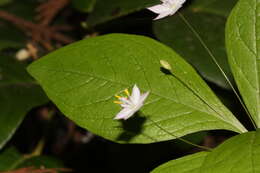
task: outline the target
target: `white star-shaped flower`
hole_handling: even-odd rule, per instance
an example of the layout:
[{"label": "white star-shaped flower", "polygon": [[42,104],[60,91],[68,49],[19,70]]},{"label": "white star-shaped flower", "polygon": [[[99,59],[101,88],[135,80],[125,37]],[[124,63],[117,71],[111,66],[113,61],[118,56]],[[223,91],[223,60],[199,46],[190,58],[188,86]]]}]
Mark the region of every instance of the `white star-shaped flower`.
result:
[{"label": "white star-shaped flower", "polygon": [[140,89],[136,86],[138,85],[134,85],[133,90],[132,88],[132,92],[131,96],[126,88],[125,92],[128,97],[123,97],[115,95],[120,100],[118,101],[114,101],[114,103],[120,104],[122,108],[122,110],[116,115],[114,119],[118,119],[117,120],[121,119],[126,120],[132,116],[142,107],[145,100],[148,97],[149,93],[150,92],[146,92],[142,94],[140,93]]},{"label": "white star-shaped flower", "polygon": [[157,5],[147,8],[148,9],[153,12],[159,14],[154,20],[160,19],[166,17],[166,16],[170,16],[174,14],[181,8],[183,4],[186,0],[161,0],[162,4]]}]

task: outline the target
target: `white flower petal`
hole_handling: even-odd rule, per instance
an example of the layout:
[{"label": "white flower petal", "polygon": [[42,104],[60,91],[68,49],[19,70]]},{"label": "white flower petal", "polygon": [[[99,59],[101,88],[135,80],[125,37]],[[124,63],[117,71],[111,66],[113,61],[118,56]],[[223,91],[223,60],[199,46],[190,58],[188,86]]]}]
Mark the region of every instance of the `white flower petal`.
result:
[{"label": "white flower petal", "polygon": [[170,10],[169,7],[168,7],[164,5],[159,4],[161,5],[157,5],[147,8],[147,9],[155,13],[160,14],[164,12],[166,12]]},{"label": "white flower petal", "polygon": [[120,107],[126,108],[130,108],[131,106],[131,105],[123,103],[124,104],[119,104],[122,106]]},{"label": "white flower petal", "polygon": [[175,14],[182,6],[183,4],[186,0],[161,0],[162,4],[157,5],[147,8],[148,9],[154,12],[155,13],[160,14],[153,20],[157,20],[165,17],[168,16]]},{"label": "white flower petal", "polygon": [[126,120],[133,116],[138,110],[136,111],[132,110],[132,112],[128,114],[128,115],[124,117],[124,120]]},{"label": "white flower petal", "polygon": [[139,102],[143,103],[148,96],[149,95],[149,91],[141,95]]},{"label": "white flower petal", "polygon": [[149,94],[149,92],[147,92],[143,94],[141,94],[139,88],[138,89],[137,85],[134,85],[131,96],[130,96],[128,100],[126,97],[119,97],[120,102],[121,102],[120,104],[122,108],[122,110],[116,115],[114,119],[118,119],[117,120],[121,119],[126,120],[135,114],[143,105],[143,103],[148,96]]},{"label": "white flower petal", "polygon": [[171,11],[170,15],[172,15],[176,13],[182,6],[182,4],[178,4],[178,5],[171,9]]},{"label": "white flower petal", "polygon": [[[181,7],[183,3],[184,4],[186,0],[178,0],[178,3],[181,4]],[[171,0],[173,1],[175,0]]]},{"label": "white flower petal", "polygon": [[167,12],[159,14],[155,19],[152,20],[157,20],[165,17],[170,15],[171,13],[170,12],[172,11],[168,12],[167,10]]},{"label": "white flower petal", "polygon": [[118,99],[124,104],[129,105],[133,104],[130,102],[132,101],[130,101],[126,98],[124,97],[122,97]]},{"label": "white flower petal", "polygon": [[130,97],[129,98],[132,102],[134,104],[138,104],[140,97],[140,91],[136,84],[135,84],[132,90],[132,93]]},{"label": "white flower petal", "polygon": [[122,109],[117,115],[116,115],[114,119],[119,120],[120,119],[124,119],[125,120],[132,116],[135,112],[133,109],[127,108]]}]

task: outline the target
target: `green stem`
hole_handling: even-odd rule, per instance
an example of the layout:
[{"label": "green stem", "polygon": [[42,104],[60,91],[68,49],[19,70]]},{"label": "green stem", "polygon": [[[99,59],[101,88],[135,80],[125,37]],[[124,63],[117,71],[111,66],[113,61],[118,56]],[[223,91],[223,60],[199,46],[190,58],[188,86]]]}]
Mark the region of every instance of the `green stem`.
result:
[{"label": "green stem", "polygon": [[34,150],[33,150],[31,154],[26,155],[26,157],[30,158],[36,156],[40,156],[42,153],[45,145],[45,141],[43,137],[38,143]]},{"label": "green stem", "polygon": [[215,57],[203,40],[196,30],[193,27],[181,13],[178,13],[180,17],[185,23],[194,34],[201,43],[205,50],[207,51],[211,58],[214,62],[226,80],[234,93],[239,101],[243,108],[246,112],[250,119],[255,129],[257,129],[257,127],[251,115],[245,105],[241,98],[230,81],[227,76],[226,74],[217,61]]}]

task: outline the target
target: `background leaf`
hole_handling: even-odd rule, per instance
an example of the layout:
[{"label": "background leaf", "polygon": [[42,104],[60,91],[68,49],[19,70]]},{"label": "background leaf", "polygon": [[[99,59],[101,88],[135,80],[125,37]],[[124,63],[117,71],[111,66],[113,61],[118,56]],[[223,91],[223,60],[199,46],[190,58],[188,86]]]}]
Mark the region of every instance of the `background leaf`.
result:
[{"label": "background leaf", "polygon": [[[166,19],[156,21],[154,24],[154,30],[155,34],[162,42],[171,47],[184,58],[196,68],[203,77],[209,81],[227,89],[231,89],[223,75],[218,68],[206,50],[196,36],[180,16],[177,14],[173,16],[165,18]],[[233,78],[228,64],[225,47],[225,27],[226,19],[225,14],[229,13],[230,7],[236,2],[235,0],[227,1],[223,2],[222,0],[210,0],[208,1],[196,0],[192,2],[190,6],[182,11],[183,15],[190,24],[196,31],[200,36],[217,60],[219,64],[225,72],[228,78],[233,82]],[[218,6],[224,6],[229,8],[217,8]]]},{"label": "background leaf", "polygon": [[260,0],[240,0],[232,12],[230,16],[227,24],[226,33],[226,42],[228,54],[229,61],[232,71],[240,92],[247,107],[254,120],[258,127],[260,127],[260,94],[259,90],[260,86],[260,75],[259,77],[260,69],[259,57],[260,45],[259,43],[260,31],[259,23],[260,19]]},{"label": "background leaf", "polygon": [[10,3],[12,0],[0,0],[0,6]]},{"label": "background leaf", "polygon": [[72,2],[74,7],[80,11],[83,12],[92,12],[95,4],[96,2],[96,0],[73,0]]},{"label": "background leaf", "polygon": [[100,24],[108,21],[128,14],[145,8],[156,4],[158,4],[161,2],[158,0],[108,0],[95,0],[97,1],[93,11],[89,16],[87,20],[88,24],[93,26],[94,25]]},{"label": "background leaf", "polygon": [[229,14],[232,9],[237,2],[239,0],[230,0],[226,1],[218,0],[193,0],[192,3],[192,5],[190,6],[194,12],[206,12],[211,14],[215,14],[215,15],[228,17]]},{"label": "background leaf", "polygon": [[0,56],[0,116],[0,150],[4,145],[11,137],[29,110],[34,107],[42,104],[47,102],[47,98],[40,88],[31,78],[27,73],[25,69],[25,65],[15,61],[12,57]]},{"label": "background leaf", "polygon": [[[222,104],[204,82],[189,65],[169,48],[147,37],[121,34],[112,34],[104,36],[97,37],[81,41],[61,49],[33,63],[29,68],[29,72],[37,79],[44,89],[49,97],[59,108],[62,112],[79,125],[99,135],[111,140],[119,142],[147,143],[165,140],[174,139],[175,137],[164,132],[150,121],[151,119],[166,130],[173,133],[177,136],[181,136],[199,131],[213,129],[223,129],[232,130],[238,132],[246,132],[244,128],[236,119]],[[120,111],[120,106],[113,103],[115,94],[120,94],[126,88],[131,89],[135,83],[140,87],[142,91],[150,90],[150,95],[143,109],[133,118],[124,122],[113,120],[114,116]],[[172,66],[174,72],[174,76],[163,73],[159,61],[161,59],[168,61]]]},{"label": "background leaf", "polygon": [[[0,22],[0,51],[7,48],[22,48],[26,46],[26,35],[19,29],[14,25],[6,21],[1,19]],[[6,11],[11,13],[24,19],[32,21],[35,14],[34,11],[35,6],[36,8],[37,3],[36,1],[28,0],[22,0],[24,1],[17,0],[13,0],[12,3],[6,5],[0,8],[0,10]]]},{"label": "background leaf", "polygon": [[170,161],[167,163],[160,166],[153,171],[153,173],[159,172],[162,173],[174,172],[175,173],[184,173],[188,172],[197,173],[221,173],[219,172],[232,173],[234,172],[239,173],[252,173],[259,172],[260,168],[259,164],[260,160],[259,153],[260,155],[260,132],[259,130],[255,132],[250,132],[238,135],[226,141],[211,152],[202,152],[191,155],[175,160]]},{"label": "background leaf", "polygon": [[9,148],[0,154],[0,171],[9,171],[20,168],[26,167],[30,167],[32,166],[36,168],[40,168],[44,166],[46,168],[62,168],[63,166],[62,162],[58,160],[51,157],[45,156],[37,156],[29,157],[28,159],[28,156],[20,154],[15,148]]},{"label": "background leaf", "polygon": [[[25,47],[25,38],[24,34],[12,26],[2,23],[0,23],[0,51],[3,50],[7,48],[20,48]],[[6,34],[7,33],[9,34]]]}]

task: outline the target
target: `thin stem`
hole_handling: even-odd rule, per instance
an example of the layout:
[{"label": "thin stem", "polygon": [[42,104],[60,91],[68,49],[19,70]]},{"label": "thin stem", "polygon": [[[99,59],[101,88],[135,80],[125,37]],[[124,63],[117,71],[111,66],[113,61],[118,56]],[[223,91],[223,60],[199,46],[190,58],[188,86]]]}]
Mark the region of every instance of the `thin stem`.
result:
[{"label": "thin stem", "polygon": [[32,157],[41,155],[43,151],[45,145],[45,141],[43,137],[38,143],[34,150],[34,151],[30,154],[26,156]]},{"label": "thin stem", "polygon": [[232,84],[228,78],[226,74],[217,61],[215,57],[211,51],[205,43],[201,37],[198,33],[194,28],[180,12],[179,15],[181,18],[189,28],[194,34],[201,43],[202,45],[208,53],[224,77],[228,83],[234,93],[238,99],[243,108],[246,112],[250,119],[255,129],[257,129],[257,127],[251,115],[245,105],[241,98]]},{"label": "thin stem", "polygon": [[183,142],[193,146],[196,147],[197,147],[204,150],[208,151],[212,151],[212,149],[204,146],[198,145],[182,138],[175,135],[168,131],[163,128],[150,118],[148,118],[152,123],[156,125],[156,127],[157,127],[161,130],[170,135]]}]

